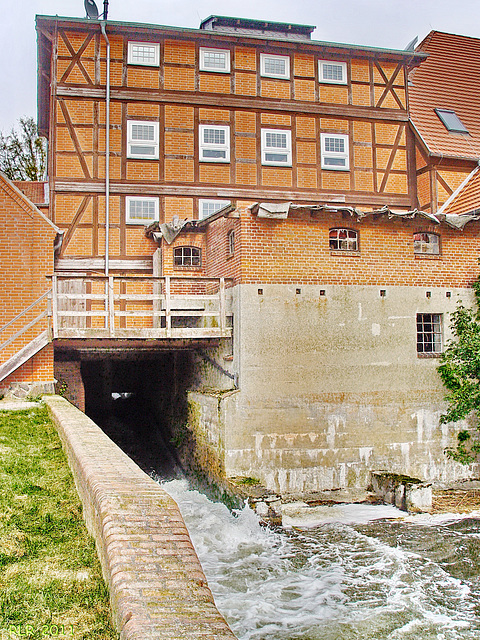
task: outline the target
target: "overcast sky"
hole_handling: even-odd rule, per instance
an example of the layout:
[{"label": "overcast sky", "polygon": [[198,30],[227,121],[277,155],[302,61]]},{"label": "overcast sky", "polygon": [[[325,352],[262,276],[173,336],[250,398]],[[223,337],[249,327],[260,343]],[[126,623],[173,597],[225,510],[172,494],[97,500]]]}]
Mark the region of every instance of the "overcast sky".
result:
[{"label": "overcast sky", "polygon": [[[480,0],[234,0],[225,0],[221,2],[210,0],[110,0],[108,19],[116,21],[142,22],[183,27],[198,28],[200,21],[212,14],[263,19],[275,21],[317,25],[312,37],[317,40],[402,49],[417,35],[422,40],[432,29],[480,38]],[[75,17],[85,17],[84,0],[0,0],[2,15],[0,22],[0,130],[7,134],[21,116],[36,116],[36,35],[34,26],[36,14]],[[103,0],[97,0],[97,6],[103,11]]]}]

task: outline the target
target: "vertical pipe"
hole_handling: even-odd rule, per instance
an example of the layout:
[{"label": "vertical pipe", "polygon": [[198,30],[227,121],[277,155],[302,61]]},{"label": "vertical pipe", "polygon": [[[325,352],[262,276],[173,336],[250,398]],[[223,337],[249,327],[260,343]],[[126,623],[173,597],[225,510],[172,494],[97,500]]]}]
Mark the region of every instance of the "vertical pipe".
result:
[{"label": "vertical pipe", "polygon": [[110,174],[109,170],[110,160],[110,42],[106,33],[106,21],[100,22],[102,33],[106,43],[106,126],[105,149],[105,275],[109,277],[109,232],[110,210],[110,200],[109,196],[110,186]]}]

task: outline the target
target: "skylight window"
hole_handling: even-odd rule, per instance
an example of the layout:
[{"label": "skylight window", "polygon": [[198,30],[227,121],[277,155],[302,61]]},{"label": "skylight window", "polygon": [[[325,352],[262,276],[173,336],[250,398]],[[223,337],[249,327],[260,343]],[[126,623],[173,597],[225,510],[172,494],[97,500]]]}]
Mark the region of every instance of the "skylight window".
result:
[{"label": "skylight window", "polygon": [[435,111],[438,116],[448,131],[456,133],[468,133],[468,130],[453,110],[441,109],[436,108]]}]

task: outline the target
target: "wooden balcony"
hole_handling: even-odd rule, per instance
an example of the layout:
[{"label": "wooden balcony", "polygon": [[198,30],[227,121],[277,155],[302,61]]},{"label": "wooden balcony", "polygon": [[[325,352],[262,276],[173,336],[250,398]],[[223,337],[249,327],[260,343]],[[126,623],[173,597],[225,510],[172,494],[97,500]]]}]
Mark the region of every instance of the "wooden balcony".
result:
[{"label": "wooden balcony", "polygon": [[53,338],[73,339],[77,338],[142,339],[195,339],[231,337],[232,332],[232,280],[227,278],[130,276],[79,276],[78,275],[52,275],[51,311]]}]

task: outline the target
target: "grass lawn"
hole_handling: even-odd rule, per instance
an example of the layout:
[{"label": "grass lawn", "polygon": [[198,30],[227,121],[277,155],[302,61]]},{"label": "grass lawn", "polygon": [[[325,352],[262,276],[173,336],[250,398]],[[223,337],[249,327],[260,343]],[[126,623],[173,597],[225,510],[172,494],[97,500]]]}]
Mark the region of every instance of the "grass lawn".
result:
[{"label": "grass lawn", "polygon": [[44,406],[23,411],[0,411],[0,640],[64,638],[75,640],[119,640],[110,618],[108,591],[104,583],[93,540],[87,532],[82,517],[82,509],[60,441]]}]

